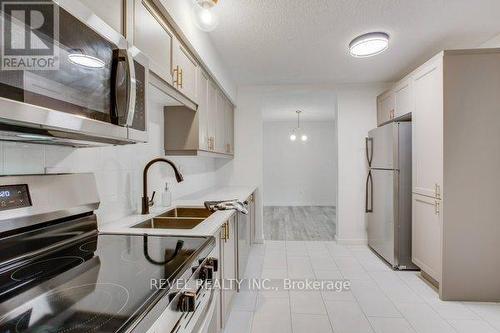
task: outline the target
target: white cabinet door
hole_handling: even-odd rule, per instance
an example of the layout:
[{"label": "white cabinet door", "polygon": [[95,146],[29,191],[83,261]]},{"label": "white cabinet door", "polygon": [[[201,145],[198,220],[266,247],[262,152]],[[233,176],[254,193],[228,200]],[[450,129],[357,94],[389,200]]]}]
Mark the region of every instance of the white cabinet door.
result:
[{"label": "white cabinet door", "polygon": [[[235,218],[233,215],[227,222],[223,232],[225,232],[225,236],[221,237],[222,257],[222,278],[228,283],[235,280],[237,275],[236,252],[236,227]],[[222,306],[222,322],[224,326],[229,314],[232,300],[236,292],[236,284],[231,285],[227,284],[224,289],[223,287],[221,300]]]},{"label": "white cabinet door", "polygon": [[394,104],[395,100],[393,90],[388,91],[377,97],[377,121],[378,125],[384,124],[394,118]]},{"label": "white cabinet door", "polygon": [[216,103],[216,119],[215,124],[216,128],[215,143],[215,151],[221,153],[225,153],[226,151],[225,147],[226,141],[225,136],[226,132],[225,111],[226,100],[224,94],[219,90],[217,90]]},{"label": "white cabinet door", "polygon": [[110,26],[119,33],[124,34],[123,19],[124,8],[124,4],[123,0],[108,0],[104,1],[100,0],[79,0],[87,7]]},{"label": "white cabinet door", "polygon": [[414,78],[415,104],[415,110],[412,117],[413,137],[413,192],[419,194],[442,199],[443,160],[443,79],[442,58],[434,59],[416,71]]},{"label": "white cabinet door", "polygon": [[134,21],[134,30],[133,35],[134,45],[136,46],[150,58],[150,69],[168,83],[172,83],[172,74],[171,70],[172,64],[172,52],[174,35],[161,20],[151,7],[141,0],[135,0]]},{"label": "white cabinet door", "polygon": [[414,101],[412,87],[413,89],[412,80],[408,78],[409,79],[405,79],[397,84],[394,89],[394,117],[397,118],[407,114],[413,112]]},{"label": "white cabinet door", "polygon": [[225,144],[226,149],[225,152],[229,154],[234,154],[234,110],[232,105],[230,101],[226,99],[225,102],[225,136],[226,146]]},{"label": "white cabinet door", "polygon": [[412,212],[413,216],[412,223],[412,258],[413,262],[439,283],[441,279],[442,258],[442,201],[417,194],[413,194]]},{"label": "white cabinet door", "polygon": [[204,72],[200,70],[198,77],[198,86],[197,93],[198,107],[197,112],[199,131],[199,149],[204,150],[208,150],[208,114],[209,110],[208,99],[208,89],[209,81],[208,77]]},{"label": "white cabinet door", "polygon": [[217,116],[217,88],[215,84],[211,81],[208,82],[207,93],[208,106],[207,119],[207,124],[208,146],[208,151],[215,151],[216,126]]},{"label": "white cabinet door", "polygon": [[197,80],[196,80],[198,69],[198,65],[196,61],[182,44],[174,37],[173,46],[173,51],[172,55],[173,59],[173,65],[172,69],[174,86],[187,97],[196,102],[197,88]]}]

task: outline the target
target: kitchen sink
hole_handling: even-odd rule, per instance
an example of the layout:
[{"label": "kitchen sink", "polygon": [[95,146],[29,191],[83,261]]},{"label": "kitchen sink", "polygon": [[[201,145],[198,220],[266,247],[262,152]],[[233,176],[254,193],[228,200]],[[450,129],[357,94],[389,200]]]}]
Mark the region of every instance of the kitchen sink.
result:
[{"label": "kitchen sink", "polygon": [[171,210],[170,210],[163,214],[158,216],[159,217],[176,217],[197,218],[202,218],[204,219],[208,217],[212,214],[212,212],[204,207],[177,207]]},{"label": "kitchen sink", "polygon": [[192,229],[201,223],[206,219],[202,218],[180,217],[157,217],[152,219],[151,219],[133,226],[131,228],[140,228],[163,229]]},{"label": "kitchen sink", "polygon": [[204,207],[176,207],[152,219],[145,221],[131,227],[134,228],[141,228],[164,229],[192,229],[201,223],[213,213]]}]

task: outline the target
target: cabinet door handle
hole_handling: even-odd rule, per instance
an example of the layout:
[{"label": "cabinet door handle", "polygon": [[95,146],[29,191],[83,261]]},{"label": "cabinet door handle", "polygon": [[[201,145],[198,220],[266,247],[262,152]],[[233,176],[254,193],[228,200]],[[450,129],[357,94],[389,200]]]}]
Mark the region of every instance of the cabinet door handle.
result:
[{"label": "cabinet door handle", "polygon": [[183,71],[182,67],[179,71],[180,81],[180,85],[179,83],[181,90],[183,87]]},{"label": "cabinet door handle", "polygon": [[435,200],[435,215],[439,215],[440,213],[440,202],[437,200]]},{"label": "cabinet door handle", "polygon": [[441,194],[440,185],[436,183],[435,184],[435,195],[436,199],[441,199]]},{"label": "cabinet door handle", "polygon": [[174,68],[173,72],[173,76],[174,78],[173,83],[178,89],[179,87],[179,73],[180,69],[178,65]]},{"label": "cabinet door handle", "polygon": [[222,234],[221,236],[222,240],[226,241],[227,232],[226,231],[226,224],[223,224],[222,227]]}]

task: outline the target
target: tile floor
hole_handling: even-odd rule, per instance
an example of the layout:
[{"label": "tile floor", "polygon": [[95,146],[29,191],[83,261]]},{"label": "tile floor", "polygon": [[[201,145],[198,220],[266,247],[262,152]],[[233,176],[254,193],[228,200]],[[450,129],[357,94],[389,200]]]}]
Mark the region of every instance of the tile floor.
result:
[{"label": "tile floor", "polygon": [[268,241],[264,244],[253,246],[246,272],[246,278],[269,278],[350,279],[352,286],[351,290],[342,292],[326,291],[319,292],[305,291],[243,291],[236,295],[231,313],[224,333],[381,333],[445,333],[449,332],[462,333],[500,333],[500,303],[443,302],[439,300],[436,290],[422,280],[417,272],[394,272],[366,246],[343,246],[332,241],[322,242],[286,241]]}]

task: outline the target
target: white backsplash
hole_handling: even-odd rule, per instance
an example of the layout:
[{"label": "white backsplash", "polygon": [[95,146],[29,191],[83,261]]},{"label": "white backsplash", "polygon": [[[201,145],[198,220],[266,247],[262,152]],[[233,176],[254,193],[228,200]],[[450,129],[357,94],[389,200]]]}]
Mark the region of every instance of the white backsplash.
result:
[{"label": "white backsplash", "polygon": [[[98,213],[100,224],[123,217],[137,211],[142,193],[142,174],[145,164],[150,160],[157,157],[164,157],[163,142],[163,113],[164,97],[161,92],[153,88],[149,95],[149,141],[145,144],[74,149],[65,147],[7,142],[0,142],[0,173],[4,175],[21,174],[70,173],[91,172],[95,174],[101,203]],[[165,182],[169,182],[172,193],[173,199],[216,185],[216,167],[214,158],[188,157],[167,157],[176,163],[184,176],[185,181],[177,185],[173,172],[169,166],[163,163],[152,166],[149,173],[149,196],[154,189],[158,192],[155,201],[159,204],[161,200],[160,192],[165,186]]]}]

